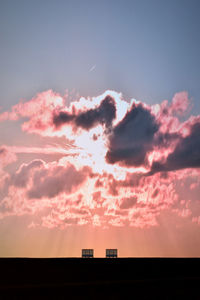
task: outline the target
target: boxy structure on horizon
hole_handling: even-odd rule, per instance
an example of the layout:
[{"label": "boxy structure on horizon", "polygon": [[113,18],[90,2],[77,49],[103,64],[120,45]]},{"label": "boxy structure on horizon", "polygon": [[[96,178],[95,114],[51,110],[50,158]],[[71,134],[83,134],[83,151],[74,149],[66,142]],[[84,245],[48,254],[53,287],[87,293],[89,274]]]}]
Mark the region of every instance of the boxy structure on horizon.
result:
[{"label": "boxy structure on horizon", "polygon": [[117,249],[106,249],[106,258],[117,258]]},{"label": "boxy structure on horizon", "polygon": [[94,250],[92,249],[82,249],[82,258],[93,258],[94,254]]}]

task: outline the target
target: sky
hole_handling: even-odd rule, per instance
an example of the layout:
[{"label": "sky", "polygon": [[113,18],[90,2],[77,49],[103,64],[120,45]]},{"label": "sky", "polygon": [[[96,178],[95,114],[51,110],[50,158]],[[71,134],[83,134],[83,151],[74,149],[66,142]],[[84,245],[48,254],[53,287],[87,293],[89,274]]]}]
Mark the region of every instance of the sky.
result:
[{"label": "sky", "polygon": [[200,253],[200,169],[200,84],[200,36],[199,1],[193,0],[152,0],[112,1],[48,0],[22,1],[0,0],[0,245],[0,256],[53,257],[80,257],[82,248],[93,248],[96,257],[105,257],[105,248],[117,248],[120,257],[150,257],[154,256],[169,257],[199,257]]}]

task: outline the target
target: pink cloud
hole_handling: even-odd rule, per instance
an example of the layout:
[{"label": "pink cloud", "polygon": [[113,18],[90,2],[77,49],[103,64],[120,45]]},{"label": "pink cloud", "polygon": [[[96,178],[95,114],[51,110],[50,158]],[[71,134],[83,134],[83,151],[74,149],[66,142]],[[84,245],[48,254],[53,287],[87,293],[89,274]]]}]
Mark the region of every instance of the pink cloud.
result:
[{"label": "pink cloud", "polygon": [[3,145],[1,146],[0,147],[0,167],[2,168],[9,164],[10,164],[16,161],[17,159],[17,158],[14,152],[9,149],[10,148],[4,145]]},{"label": "pink cloud", "polygon": [[188,97],[188,93],[185,91],[183,91],[175,94],[172,100],[172,102],[169,109],[171,114],[178,114],[176,115],[181,116],[185,114],[189,109],[191,105],[191,102],[189,98]]},{"label": "pink cloud", "polygon": [[65,100],[59,94],[55,93],[51,90],[48,90],[37,95],[37,96],[26,102],[22,101],[11,108],[13,109],[9,112],[5,112],[0,115],[0,121],[10,120],[15,121],[21,119],[27,118],[30,119],[22,124],[22,129],[31,133],[37,133],[45,135],[48,135],[48,128],[52,121],[52,116],[53,112],[57,109],[62,109],[64,105]]},{"label": "pink cloud", "polygon": [[[124,101],[122,95],[109,90],[100,96],[86,99],[82,97],[77,101],[73,101],[66,107],[65,98],[50,90],[39,94],[29,101],[16,104],[9,112],[5,112],[0,115],[0,121],[8,120],[12,121],[23,120],[22,130],[30,134],[46,137],[65,136],[67,146],[58,143],[50,147],[47,142],[46,147],[0,146],[0,153],[2,176],[1,185],[0,214],[1,218],[11,215],[20,216],[26,214],[33,216],[38,216],[37,222],[31,223],[30,227],[39,226],[64,228],[68,226],[83,226],[88,225],[105,227],[112,226],[132,226],[141,228],[155,226],[159,226],[159,218],[164,211],[172,210],[179,217],[198,223],[198,217],[189,199],[183,198],[177,188],[179,184],[183,190],[187,180],[191,191],[195,192],[200,183],[197,179],[200,166],[200,116],[192,116],[187,120],[182,122],[181,117],[189,111],[190,101],[186,92],[181,92],[174,95],[170,104],[166,100],[159,104],[151,106],[133,99],[130,104]],[[33,154],[41,155],[60,154],[61,158],[52,162],[48,162],[43,159],[35,159],[25,163],[18,162],[18,155]],[[20,168],[16,170],[12,168],[6,172],[2,169],[17,161]]]},{"label": "pink cloud", "polygon": [[61,192],[65,192],[66,194],[71,193],[86,180],[90,170],[87,166],[78,171],[72,164],[67,164],[67,166],[53,166],[49,168],[41,169],[35,172],[32,179],[32,187],[29,189],[27,194],[29,199],[39,199],[43,197],[52,198],[56,196]]}]

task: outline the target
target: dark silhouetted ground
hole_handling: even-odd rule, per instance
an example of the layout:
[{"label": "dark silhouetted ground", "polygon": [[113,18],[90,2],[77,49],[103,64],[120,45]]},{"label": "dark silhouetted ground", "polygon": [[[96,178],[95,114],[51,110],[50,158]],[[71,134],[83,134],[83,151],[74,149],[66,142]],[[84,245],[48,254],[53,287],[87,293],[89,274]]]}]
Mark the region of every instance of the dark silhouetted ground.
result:
[{"label": "dark silhouetted ground", "polygon": [[74,258],[41,259],[19,258],[0,258],[0,265],[1,276],[0,283],[0,299],[103,299],[149,299],[189,299],[200,299],[200,258],[119,258],[115,259],[97,258],[90,259]]}]

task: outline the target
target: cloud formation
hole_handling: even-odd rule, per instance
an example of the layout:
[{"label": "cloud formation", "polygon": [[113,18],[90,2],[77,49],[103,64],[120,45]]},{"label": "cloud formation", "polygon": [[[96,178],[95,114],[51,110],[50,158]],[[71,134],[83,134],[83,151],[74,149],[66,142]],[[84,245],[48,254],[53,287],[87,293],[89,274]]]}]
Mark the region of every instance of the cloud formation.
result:
[{"label": "cloud formation", "polygon": [[98,107],[84,111],[81,111],[77,113],[71,113],[62,111],[55,115],[53,119],[53,122],[56,128],[58,128],[64,124],[71,122],[77,127],[80,127],[86,130],[90,129],[98,124],[105,125],[107,128],[111,125],[113,120],[116,116],[116,109],[114,99],[110,96],[108,94]]},{"label": "cloud formation", "polygon": [[133,196],[129,198],[124,198],[120,204],[119,207],[121,209],[128,209],[132,207],[136,204],[137,200],[137,197],[135,196]]},{"label": "cloud formation", "polygon": [[74,189],[81,185],[87,178],[88,174],[90,170],[88,167],[84,167],[80,170],[76,170],[74,166],[68,163],[67,166],[53,166],[50,168],[43,168],[34,173],[32,187],[28,190],[27,195],[29,199],[39,199],[43,197],[52,198],[58,195],[62,192],[66,194],[73,193]]},{"label": "cloud formation", "polygon": [[127,166],[140,166],[144,164],[147,153],[153,148],[153,141],[155,133],[159,130],[159,126],[156,122],[155,118],[149,110],[140,103],[138,104],[133,104],[130,110],[126,114],[124,118],[114,127],[110,136],[109,137],[109,149],[106,155],[106,159],[108,163],[113,163],[120,162]]},{"label": "cloud formation", "polygon": [[154,161],[151,168],[149,175],[151,175],[157,172],[166,171],[173,171],[181,169],[192,168],[199,168],[200,166],[200,120],[196,120],[191,126],[188,135],[184,137],[180,137],[174,151],[169,154],[165,162]]},{"label": "cloud formation", "polygon": [[[196,206],[179,189],[188,186],[194,195],[198,192],[200,169],[200,116],[192,116],[186,119],[191,103],[186,92],[182,92],[175,94],[171,102],[165,101],[151,106],[133,99],[129,103],[123,99],[122,95],[113,91],[107,91],[101,96],[90,98],[81,98],[66,105],[66,98],[52,91],[47,91],[37,95],[29,101],[22,101],[14,106],[7,112],[0,114],[0,121],[20,121],[22,132],[38,135],[38,146],[12,145],[0,145],[0,218],[13,215],[20,216],[26,214],[33,216],[33,225],[36,217],[38,226],[65,228],[67,226],[83,226],[88,225],[106,228],[110,226],[125,226],[144,227],[159,226],[159,218],[163,212],[170,211],[197,224],[199,219],[200,211],[196,210]],[[58,158],[45,159],[49,154],[59,154]],[[44,148],[40,143],[41,139],[47,141]],[[63,143],[58,144],[61,136]],[[29,162],[26,155],[30,157]]]}]

